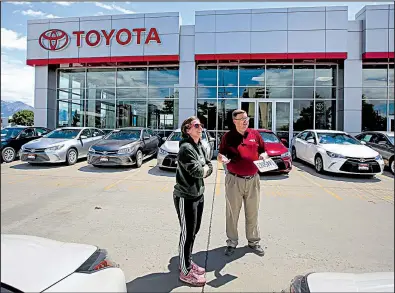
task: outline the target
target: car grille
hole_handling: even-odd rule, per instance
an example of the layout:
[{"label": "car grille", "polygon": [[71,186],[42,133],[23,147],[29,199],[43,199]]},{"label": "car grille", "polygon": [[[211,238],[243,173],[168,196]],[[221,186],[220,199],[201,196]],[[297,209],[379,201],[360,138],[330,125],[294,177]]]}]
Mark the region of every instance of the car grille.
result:
[{"label": "car grille", "polygon": [[[365,173],[379,173],[381,170],[380,166],[375,159],[370,158],[364,159],[363,160],[365,161],[360,161],[360,159],[354,158],[350,158],[341,166],[340,170],[345,172],[358,173],[364,174]],[[362,163],[370,165],[368,170],[360,170],[358,169],[358,165]]]},{"label": "car grille", "polygon": [[44,152],[45,150],[45,148],[39,148],[35,149],[31,148],[26,148],[22,151],[30,153],[37,153]]},{"label": "car grille", "polygon": [[284,162],[281,158],[280,156],[271,156],[273,157],[269,157],[277,164],[278,168],[278,170],[285,170],[286,168],[286,166]]},{"label": "car grille", "polygon": [[372,162],[376,162],[375,158],[361,158],[349,157],[345,157],[349,160],[354,162],[363,163]]},{"label": "car grille", "polygon": [[175,168],[177,167],[176,161],[177,163],[177,155],[175,154],[170,154],[166,156],[163,161],[162,165],[166,167],[170,167]]},{"label": "car grille", "polygon": [[95,150],[94,154],[95,152],[95,154],[104,155],[111,155],[118,154],[118,151],[101,151]]}]

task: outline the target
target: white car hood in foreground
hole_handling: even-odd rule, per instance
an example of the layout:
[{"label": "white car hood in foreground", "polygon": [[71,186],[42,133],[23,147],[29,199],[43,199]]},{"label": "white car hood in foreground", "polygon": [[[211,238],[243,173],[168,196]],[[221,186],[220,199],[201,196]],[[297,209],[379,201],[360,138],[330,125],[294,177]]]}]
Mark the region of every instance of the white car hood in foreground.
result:
[{"label": "white car hood in foreground", "polygon": [[24,292],[40,292],[74,272],[77,269],[97,250],[97,247],[89,245],[69,243],[65,243],[53,240],[38,237],[22,235],[11,235],[1,234],[1,282],[14,287]]},{"label": "white car hood in foreground", "polygon": [[394,292],[394,272],[382,272],[378,273],[364,273],[360,274],[340,273],[315,273],[308,275],[307,280],[310,292]]},{"label": "white car hood in foreground", "polygon": [[370,148],[364,145],[349,145],[327,144],[320,144],[321,147],[327,151],[328,151],[348,157],[361,158],[375,158],[378,154],[379,153]]},{"label": "white car hood in foreground", "polygon": [[179,141],[165,141],[161,147],[164,150],[168,152],[177,154],[179,150]]}]

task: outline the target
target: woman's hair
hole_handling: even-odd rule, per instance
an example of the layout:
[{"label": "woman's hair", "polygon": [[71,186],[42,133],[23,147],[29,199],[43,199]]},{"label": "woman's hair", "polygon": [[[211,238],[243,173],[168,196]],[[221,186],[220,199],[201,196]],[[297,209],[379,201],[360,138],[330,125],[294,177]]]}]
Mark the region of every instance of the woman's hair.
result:
[{"label": "woman's hair", "polygon": [[182,136],[184,137],[188,137],[188,135],[187,130],[190,129],[191,125],[191,122],[195,120],[197,120],[199,119],[195,116],[190,116],[190,117],[183,121],[182,126],[181,124],[181,128]]}]

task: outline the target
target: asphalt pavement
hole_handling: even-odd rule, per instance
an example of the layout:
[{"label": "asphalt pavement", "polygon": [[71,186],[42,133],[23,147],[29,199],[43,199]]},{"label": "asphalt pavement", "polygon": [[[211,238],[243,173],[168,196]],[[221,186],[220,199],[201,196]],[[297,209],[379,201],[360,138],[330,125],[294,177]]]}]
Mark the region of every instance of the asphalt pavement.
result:
[{"label": "asphalt pavement", "polygon": [[363,272],[394,271],[394,177],[388,172],[371,179],[316,174],[312,167],[297,162],[289,175],[267,175],[261,177],[261,196],[259,220],[262,242],[265,252],[263,257],[256,255],[246,246],[243,208],[240,215],[239,226],[240,245],[230,258],[224,255],[226,237],[225,226],[224,170],[213,161],[215,171],[206,181],[205,207],[202,226],[194,247],[194,258],[197,263],[206,267],[208,283],[203,289],[188,287],[178,281],[178,252],[179,226],[172,198],[172,192],[175,181],[175,172],[160,171],[156,166],[156,159],[144,163],[141,168],[93,168],[83,160],[72,166],[56,165],[32,166],[19,161],[1,165],[1,233],[26,234],[45,237],[62,241],[93,244],[108,250],[112,259],[118,263],[125,272],[128,290],[132,292],[199,292],[206,291],[229,292],[277,292],[288,289],[290,280],[296,275],[313,271],[320,272]]}]

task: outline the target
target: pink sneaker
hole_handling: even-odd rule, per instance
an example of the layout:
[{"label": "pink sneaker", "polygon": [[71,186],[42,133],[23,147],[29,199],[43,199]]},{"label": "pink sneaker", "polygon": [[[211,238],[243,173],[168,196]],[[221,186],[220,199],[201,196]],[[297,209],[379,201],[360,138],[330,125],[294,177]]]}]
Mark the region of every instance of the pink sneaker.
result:
[{"label": "pink sneaker", "polygon": [[[191,264],[192,270],[196,272],[196,274],[200,275],[204,275],[206,273],[205,269],[199,266],[192,261],[191,260]],[[181,272],[181,268],[179,265],[179,269]]]},{"label": "pink sneaker", "polygon": [[181,272],[180,271],[179,279],[183,282],[187,283],[193,286],[201,287],[205,285],[206,281],[205,277],[201,275],[198,275],[195,271],[191,269],[187,275],[185,275]]}]

